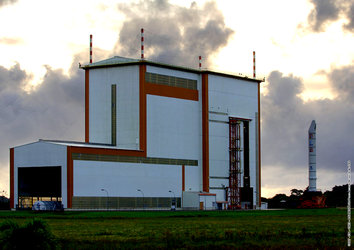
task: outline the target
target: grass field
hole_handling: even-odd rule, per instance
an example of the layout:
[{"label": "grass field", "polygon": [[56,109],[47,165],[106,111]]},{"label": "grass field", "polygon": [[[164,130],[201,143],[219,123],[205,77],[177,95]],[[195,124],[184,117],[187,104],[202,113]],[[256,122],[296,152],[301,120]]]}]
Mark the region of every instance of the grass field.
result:
[{"label": "grass field", "polygon": [[333,247],[334,248],[346,248],[346,209],[310,209],[309,210],[247,211],[165,211],[155,212],[151,211],[137,212],[70,212],[47,213],[0,211],[0,223],[11,220],[21,225],[35,218],[39,218],[47,224],[56,238],[59,248],[68,249],[132,249],[146,248],[151,249],[177,248],[200,249],[268,248],[288,249]]}]

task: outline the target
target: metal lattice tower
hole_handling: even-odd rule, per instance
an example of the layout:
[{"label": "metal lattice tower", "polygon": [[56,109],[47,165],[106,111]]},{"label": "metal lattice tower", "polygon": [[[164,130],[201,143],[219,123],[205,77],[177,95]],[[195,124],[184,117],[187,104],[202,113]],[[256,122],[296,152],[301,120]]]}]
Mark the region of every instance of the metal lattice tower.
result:
[{"label": "metal lattice tower", "polygon": [[228,195],[229,209],[237,209],[241,208],[240,196],[241,180],[241,133],[240,129],[241,123],[240,121],[234,118],[230,117],[229,120],[229,164],[230,162],[229,171],[229,186]]}]

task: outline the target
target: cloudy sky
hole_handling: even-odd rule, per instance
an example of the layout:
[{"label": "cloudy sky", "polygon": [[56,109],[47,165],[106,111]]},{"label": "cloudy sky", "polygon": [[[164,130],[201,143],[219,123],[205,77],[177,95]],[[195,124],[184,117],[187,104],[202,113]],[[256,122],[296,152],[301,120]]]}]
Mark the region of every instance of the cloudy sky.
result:
[{"label": "cloudy sky", "polygon": [[317,187],[323,191],[346,182],[346,160],[354,160],[354,45],[354,0],[297,0],[201,1],[179,0],[113,1],[67,0],[57,1],[31,0],[0,0],[0,191],[9,194],[9,148],[41,139],[84,140],[84,120],[83,71],[78,68],[78,63],[85,64],[89,59],[88,53],[89,35],[93,33],[94,61],[117,55],[139,58],[140,27],[145,29],[145,54],[147,59],[194,67],[198,66],[198,56],[203,55],[203,67],[235,74],[252,75],[252,50],[256,51],[258,76],[266,79],[262,86],[262,196],[271,197],[277,193],[288,193],[293,188],[305,189],[308,185],[307,156],[307,132],[312,119],[317,121]]}]

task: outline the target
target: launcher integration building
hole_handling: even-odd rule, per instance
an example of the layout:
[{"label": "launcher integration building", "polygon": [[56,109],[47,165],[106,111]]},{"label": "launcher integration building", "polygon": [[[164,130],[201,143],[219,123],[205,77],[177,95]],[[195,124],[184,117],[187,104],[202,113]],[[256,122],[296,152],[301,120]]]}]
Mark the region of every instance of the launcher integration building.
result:
[{"label": "launcher integration building", "polygon": [[36,200],[50,200],[62,202],[64,209],[88,209],[163,208],[171,208],[171,201],[177,199],[177,208],[196,209],[227,208],[232,209],[244,207],[255,208],[260,206],[261,179],[260,148],[260,84],[263,80],[238,76],[206,70],[194,69],[158,63],[151,61],[115,57],[90,64],[82,67],[85,71],[85,142],[74,142],[42,140],[10,149],[10,185],[11,207],[31,207]]}]

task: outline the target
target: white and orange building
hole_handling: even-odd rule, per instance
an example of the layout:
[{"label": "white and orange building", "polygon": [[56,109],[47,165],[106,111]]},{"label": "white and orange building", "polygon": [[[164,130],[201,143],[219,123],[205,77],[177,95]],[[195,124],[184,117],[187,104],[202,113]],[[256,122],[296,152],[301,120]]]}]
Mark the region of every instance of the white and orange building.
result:
[{"label": "white and orange building", "polygon": [[56,141],[44,140],[10,148],[10,192],[12,208],[31,206],[36,200],[48,200],[61,201],[65,209],[90,209],[169,208],[176,197],[178,208],[192,209],[233,208],[245,207],[256,208],[260,206],[261,179],[260,146],[260,84],[262,80],[200,69],[194,69],[158,63],[152,61],[114,57],[109,59],[89,64],[81,68],[85,71],[85,142]]}]

